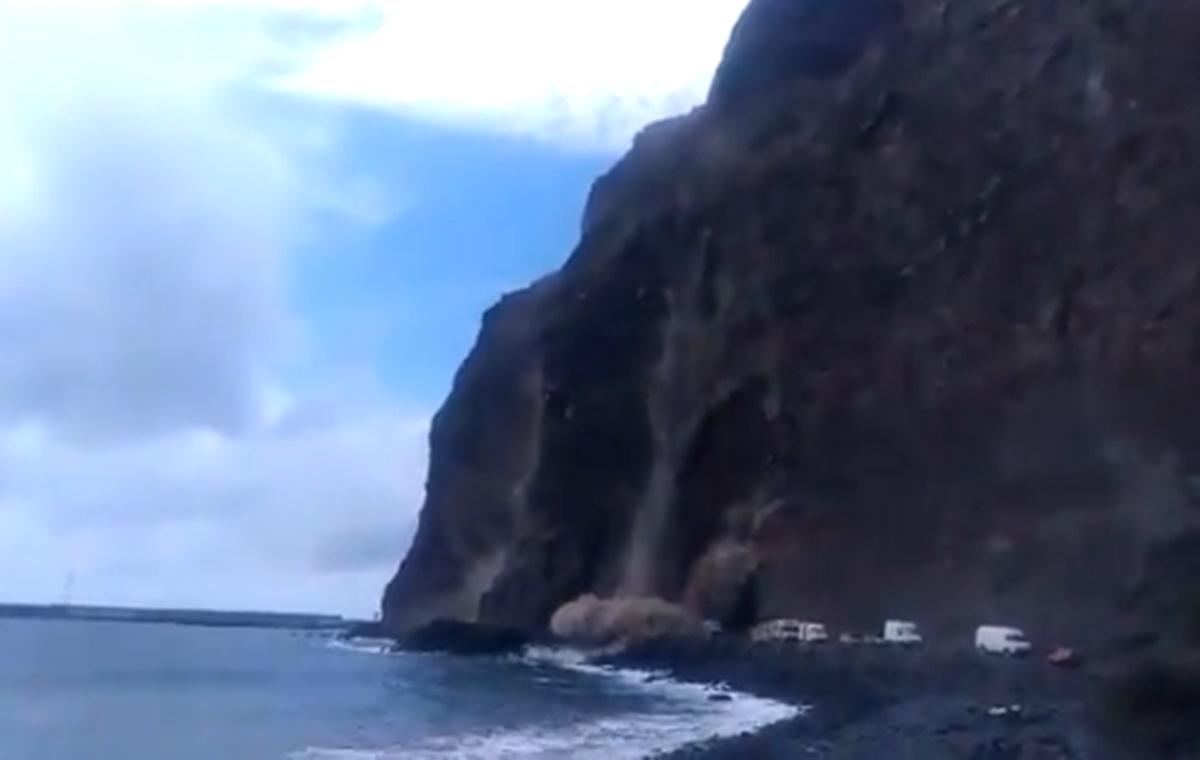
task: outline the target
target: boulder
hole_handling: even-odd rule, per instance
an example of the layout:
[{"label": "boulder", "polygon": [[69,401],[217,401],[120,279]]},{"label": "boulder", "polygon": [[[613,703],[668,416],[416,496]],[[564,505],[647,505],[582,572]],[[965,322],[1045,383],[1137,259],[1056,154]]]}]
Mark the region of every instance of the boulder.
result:
[{"label": "boulder", "polygon": [[519,629],[449,620],[438,620],[416,629],[401,637],[397,644],[398,650],[420,652],[437,652],[468,656],[478,656],[512,654],[519,652],[532,641],[529,634]]}]

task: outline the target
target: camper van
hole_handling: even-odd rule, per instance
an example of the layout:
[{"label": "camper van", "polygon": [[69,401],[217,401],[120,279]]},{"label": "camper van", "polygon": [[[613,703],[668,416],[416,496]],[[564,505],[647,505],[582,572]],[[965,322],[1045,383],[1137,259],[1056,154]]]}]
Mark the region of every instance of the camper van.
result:
[{"label": "camper van", "polygon": [[916,623],[908,621],[890,620],[884,624],[883,639],[885,643],[907,646],[915,646],[923,643],[923,638]]},{"label": "camper van", "polygon": [[823,624],[786,619],[770,621],[760,624],[753,629],[751,635],[752,640],[756,642],[788,642],[821,643],[828,640],[828,632]]},{"label": "camper van", "polygon": [[977,650],[984,653],[1014,656],[1030,653],[1032,646],[1024,632],[1019,628],[996,626],[980,626],[976,631],[975,643]]}]

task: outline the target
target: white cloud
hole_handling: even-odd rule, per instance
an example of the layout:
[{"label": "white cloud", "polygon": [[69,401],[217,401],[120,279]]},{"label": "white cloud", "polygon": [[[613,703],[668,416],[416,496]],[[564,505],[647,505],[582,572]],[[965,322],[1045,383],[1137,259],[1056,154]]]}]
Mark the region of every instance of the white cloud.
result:
[{"label": "white cloud", "polygon": [[[57,29],[53,39],[86,49],[137,22],[145,30],[141,38],[157,41],[154,72],[141,72],[138,78],[169,88],[184,80],[253,81],[294,93],[396,112],[405,116],[496,133],[529,136],[576,149],[618,151],[646,123],[687,110],[702,101],[732,26],[748,0],[376,0],[372,1],[298,0],[40,0],[5,4],[0,0],[0,16],[36,12],[53,29],[70,17],[79,34],[69,40]],[[54,70],[55,48],[45,46],[44,64]],[[107,70],[130,57],[117,55],[102,62]],[[177,34],[181,19],[191,34]]]},{"label": "white cloud", "polygon": [[0,599],[58,600],[68,579],[74,578],[72,600],[81,602],[324,610],[367,617],[376,608],[379,594],[412,534],[425,466],[425,420],[378,402],[350,405],[340,399],[321,414],[298,406],[275,423],[234,437],[199,429],[103,448],[77,445],[25,426],[0,433]]},{"label": "white cloud", "polygon": [[418,507],[425,460],[424,411],[408,412],[378,392],[351,385],[340,397],[319,389],[343,379],[312,377],[305,388],[289,387],[283,369],[296,363],[303,338],[286,298],[288,257],[298,228],[315,208],[365,223],[379,222],[390,207],[381,189],[363,181],[350,196],[329,196],[338,145],[324,124],[266,119],[245,92],[254,71],[276,69],[326,30],[237,7],[174,10],[86,3],[69,7],[0,5],[0,337],[6,348],[0,356],[0,599],[55,600],[73,572],[76,600],[118,603],[325,609],[367,615],[400,555]]},{"label": "white cloud", "polygon": [[289,89],[397,111],[404,114],[482,129],[532,136],[579,148],[621,149],[639,128],[653,120],[684,111],[702,101],[730,31],[747,0],[418,0],[373,3],[376,20],[319,48],[280,84]]},{"label": "white cloud", "polygon": [[4,7],[0,19],[0,166],[17,166],[16,181],[0,173],[0,249],[0,337],[7,347],[0,359],[0,424],[40,418],[61,431],[92,437],[151,434],[186,425],[209,425],[228,431],[250,423],[259,388],[286,345],[291,321],[283,302],[283,263],[291,221],[300,213],[301,175],[266,134],[239,123],[239,112],[222,98],[228,63],[223,57],[206,68],[189,31],[165,19],[41,9],[22,14]]},{"label": "white cloud", "polygon": [[27,142],[28,155],[39,157],[37,211],[0,220],[0,336],[7,348],[0,358],[0,419],[38,415],[85,435],[152,432],[185,424],[212,424],[224,430],[244,425],[256,400],[256,389],[285,340],[289,321],[282,305],[282,262],[287,178],[273,155],[239,135],[206,123],[164,116],[147,121],[134,109],[114,115],[92,111],[89,118]]}]

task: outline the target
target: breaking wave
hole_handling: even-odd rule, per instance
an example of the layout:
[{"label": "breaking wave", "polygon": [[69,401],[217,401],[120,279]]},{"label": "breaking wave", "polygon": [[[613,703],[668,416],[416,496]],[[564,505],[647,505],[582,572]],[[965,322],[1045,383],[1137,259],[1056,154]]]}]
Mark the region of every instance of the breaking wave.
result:
[{"label": "breaking wave", "polygon": [[361,654],[391,654],[394,644],[393,640],[385,639],[374,639],[364,638],[344,639],[340,637],[330,637],[326,643],[329,648]]},{"label": "breaking wave", "polygon": [[658,672],[615,668],[591,663],[589,653],[572,649],[533,647],[521,659],[533,666],[552,666],[604,679],[661,699],[662,711],[610,715],[563,725],[534,725],[516,728],[499,728],[452,736],[428,738],[407,746],[375,749],[312,747],[292,755],[291,760],[541,760],[567,757],[582,760],[636,760],[708,740],[734,736],[801,715],[806,709],[729,690],[725,685],[705,685],[675,681]]}]

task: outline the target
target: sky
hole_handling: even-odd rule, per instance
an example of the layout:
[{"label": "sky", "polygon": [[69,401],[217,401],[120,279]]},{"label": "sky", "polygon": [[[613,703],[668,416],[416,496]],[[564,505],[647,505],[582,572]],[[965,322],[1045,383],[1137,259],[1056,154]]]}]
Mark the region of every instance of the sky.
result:
[{"label": "sky", "polygon": [[558,266],[572,250],[589,184],[618,158],[639,127],[702,102],[728,34],[746,0],[230,0],[0,0],[0,383],[0,600],[317,611],[368,617],[412,538],[423,495],[429,423],[475,337],[481,312],[501,295]]}]

